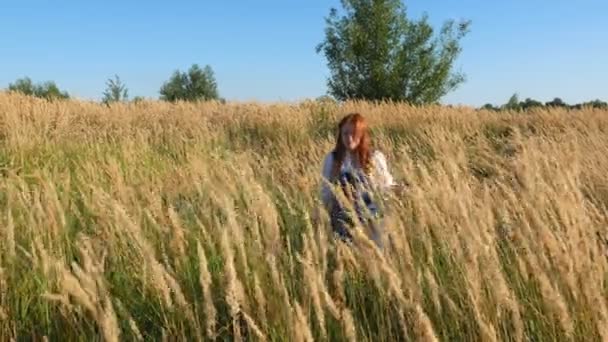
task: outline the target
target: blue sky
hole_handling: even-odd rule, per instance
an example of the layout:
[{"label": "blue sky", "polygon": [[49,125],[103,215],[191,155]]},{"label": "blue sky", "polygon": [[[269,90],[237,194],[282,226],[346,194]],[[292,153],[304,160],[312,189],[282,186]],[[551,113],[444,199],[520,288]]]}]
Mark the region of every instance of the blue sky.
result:
[{"label": "blue sky", "polygon": [[[324,19],[330,7],[340,5],[338,0],[281,1],[277,0],[237,1],[36,1],[3,1],[0,7],[0,89],[19,77],[30,76],[35,82],[53,80],[63,89],[80,98],[99,99],[105,87],[105,80],[117,73],[127,85],[131,96],[159,97],[158,90],[176,69],[185,70],[192,64],[211,65],[216,74],[220,94],[229,100],[292,101],[323,95],[326,91],[327,66],[323,55],[315,53],[315,46],[323,39]],[[522,98],[531,97],[545,102],[557,96],[570,103],[598,98],[608,100],[608,0],[568,1],[562,0],[456,1],[419,0],[405,2],[410,16],[417,19],[424,11],[429,14],[431,23],[437,27],[448,18],[472,19],[471,33],[463,40],[463,52],[455,66],[467,75],[467,82],[443,99],[443,103],[476,105],[487,103],[502,104],[516,91]]]}]

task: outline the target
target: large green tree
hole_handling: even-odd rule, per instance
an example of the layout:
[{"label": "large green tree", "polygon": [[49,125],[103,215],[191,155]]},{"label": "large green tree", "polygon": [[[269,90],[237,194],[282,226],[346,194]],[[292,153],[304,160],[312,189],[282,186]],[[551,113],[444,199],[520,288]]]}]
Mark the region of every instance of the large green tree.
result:
[{"label": "large green tree", "polygon": [[163,84],[160,90],[161,99],[173,102],[180,100],[189,101],[219,99],[216,80],[212,68],[208,65],[201,69],[197,64],[193,64],[187,72],[175,71],[171,78]]},{"label": "large green tree", "polygon": [[427,14],[417,21],[409,20],[406,15],[406,7],[398,0],[340,0],[345,13],[341,14],[332,7],[326,21],[325,39],[316,48],[317,53],[323,52],[327,60],[331,75],[328,81],[329,93],[339,100],[354,99],[406,101],[414,104],[433,103],[454,89],[466,79],[462,73],[453,71],[453,65],[461,51],[460,40],[469,32],[470,20],[457,23],[453,20],[446,21],[441,28],[438,36],[434,36],[434,30],[428,22]]}]

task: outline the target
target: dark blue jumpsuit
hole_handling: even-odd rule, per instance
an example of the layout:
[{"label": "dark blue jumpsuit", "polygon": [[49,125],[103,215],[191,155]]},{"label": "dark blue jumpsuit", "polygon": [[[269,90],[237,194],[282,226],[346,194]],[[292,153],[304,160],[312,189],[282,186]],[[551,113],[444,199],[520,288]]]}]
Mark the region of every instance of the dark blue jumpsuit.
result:
[{"label": "dark blue jumpsuit", "polygon": [[[355,211],[355,213],[360,223],[371,225],[372,231],[378,233],[381,224],[380,219],[380,212],[378,206],[374,200],[371,184],[367,176],[362,171],[346,171],[341,173],[337,181],[345,194],[352,194],[352,197],[347,195],[347,198],[351,198]],[[355,225],[355,220],[350,208],[342,206],[335,197],[333,198],[334,204],[331,216],[331,223],[333,230],[342,240],[350,242],[352,238],[350,231]],[[373,238],[380,247],[379,237],[375,236]],[[346,190],[350,187],[350,191]]]}]

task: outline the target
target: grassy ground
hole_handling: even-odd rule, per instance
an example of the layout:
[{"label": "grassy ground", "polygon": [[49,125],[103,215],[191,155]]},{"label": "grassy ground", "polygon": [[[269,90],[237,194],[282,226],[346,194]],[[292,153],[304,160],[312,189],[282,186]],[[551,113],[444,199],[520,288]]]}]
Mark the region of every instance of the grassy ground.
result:
[{"label": "grassy ground", "polygon": [[[341,106],[313,103],[268,105],[246,104],[175,104],[145,102],[111,107],[75,101],[51,103],[0,92],[0,340],[122,340],[302,340],[583,341],[608,340],[608,224],[608,112],[596,110],[498,113],[461,108],[421,107],[388,104],[350,103]],[[316,207],[321,161],[333,144],[333,126],[341,115],[357,110],[370,119],[376,145],[386,153],[394,175],[413,184],[404,197],[391,199],[392,214],[388,222],[389,247],[381,253],[362,235],[351,248],[331,240],[323,215],[319,224],[310,218]]]}]

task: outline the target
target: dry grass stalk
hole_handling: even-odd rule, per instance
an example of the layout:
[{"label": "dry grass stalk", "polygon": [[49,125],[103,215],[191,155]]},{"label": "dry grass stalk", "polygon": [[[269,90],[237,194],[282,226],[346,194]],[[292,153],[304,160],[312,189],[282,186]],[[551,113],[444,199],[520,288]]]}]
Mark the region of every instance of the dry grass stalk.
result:
[{"label": "dry grass stalk", "polygon": [[[80,250],[83,260],[83,269],[74,262],[71,266],[71,271],[61,262],[57,260],[54,262],[55,266],[55,271],[58,277],[57,282],[61,293],[56,295],[50,294],[45,297],[48,299],[57,299],[61,303],[66,303],[69,297],[75,301],[76,305],[83,307],[93,318],[100,328],[106,341],[119,341],[121,333],[111,299],[103,277],[103,258],[100,259],[94,258],[91,245],[87,241],[83,241],[80,246]],[[71,310],[74,306],[69,307]]]},{"label": "dry grass stalk", "polygon": [[240,315],[241,315],[245,297],[245,292],[241,283],[238,278],[234,263],[234,256],[233,251],[229,243],[227,230],[224,230],[221,234],[222,238],[221,243],[222,250],[224,254],[225,260],[226,276],[225,274],[226,288],[226,300],[230,308],[230,312],[233,322],[233,332],[236,339],[238,340],[242,339],[242,333],[240,328],[239,319]]},{"label": "dry grass stalk", "polygon": [[[109,340],[121,337],[117,319],[127,319],[133,336],[142,340],[142,327],[155,327],[159,339],[223,338],[225,334],[243,338],[309,340],[319,336],[342,336],[351,341],[377,332],[381,339],[413,337],[432,341],[440,336],[494,340],[509,338],[516,340],[561,339],[607,339],[608,215],[606,111],[588,108],[572,111],[554,108],[522,113],[499,113],[462,107],[421,106],[357,101],[336,104],[307,101],[295,104],[199,103],[168,103],[149,101],[108,107],[82,101],[46,101],[0,92],[0,155],[2,231],[0,316],[16,316],[26,311],[25,322],[0,321],[0,337],[29,339],[33,329],[51,337],[58,327],[67,327],[67,339],[97,338],[79,335],[88,328],[74,323],[89,318]],[[393,174],[412,183],[404,198],[392,198],[394,214],[387,223],[387,249],[379,251],[365,234],[357,234],[354,245],[335,244],[322,214],[313,222],[307,213],[317,206],[320,160],[334,145],[332,128],[344,112],[363,112],[374,128],[374,143],[387,154]],[[195,282],[201,283],[205,324],[200,323]],[[232,332],[216,325],[226,317],[233,319]],[[363,299],[372,292],[380,297],[372,304]],[[133,296],[142,295],[145,301],[133,304]],[[210,283],[215,278],[224,279],[217,288]],[[109,255],[106,273],[102,249]],[[289,277],[302,274],[301,284]],[[59,307],[52,312],[48,299]],[[339,318],[341,328],[329,323]]]},{"label": "dry grass stalk", "polygon": [[213,301],[213,297],[211,291],[212,279],[207,266],[208,262],[203,248],[198,240],[197,243],[197,250],[199,261],[200,276],[199,278],[200,284],[203,290],[205,316],[206,320],[206,329],[207,337],[211,339],[215,337],[216,318],[217,312]]}]

